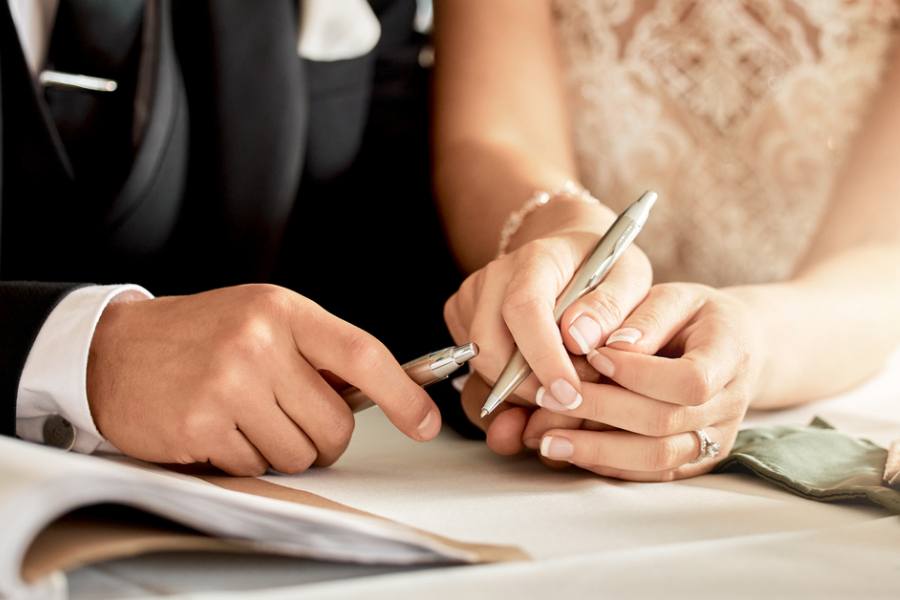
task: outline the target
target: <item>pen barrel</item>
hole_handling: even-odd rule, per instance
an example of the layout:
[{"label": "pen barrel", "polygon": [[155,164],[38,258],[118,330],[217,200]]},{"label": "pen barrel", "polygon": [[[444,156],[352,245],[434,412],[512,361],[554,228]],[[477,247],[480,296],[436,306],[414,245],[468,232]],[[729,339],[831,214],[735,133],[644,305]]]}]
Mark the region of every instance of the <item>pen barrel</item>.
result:
[{"label": "pen barrel", "polygon": [[[652,191],[647,191],[618,217],[601,238],[594,249],[580,265],[569,283],[558,297],[554,310],[555,321],[559,323],[566,310],[581,297],[595,289],[608,273],[621,255],[635,239],[646,222],[650,212],[657,199],[657,194]],[[481,413],[482,418],[490,413],[510,395],[533,372],[518,349],[517,349],[490,391]]]},{"label": "pen barrel", "polygon": [[554,319],[559,322],[567,309],[580,298],[592,291],[599,285],[615,264],[619,257],[627,248],[640,231],[640,225],[626,213],[619,216],[611,226],[593,251],[576,271],[576,275],[570,281],[558,298],[554,311]]},{"label": "pen barrel", "polygon": [[[473,342],[461,346],[445,348],[405,363],[401,366],[408,376],[417,384],[424,387],[445,379],[478,354],[478,348]],[[354,413],[362,411],[375,405],[372,400],[356,387],[350,387],[341,392],[342,397]]]},{"label": "pen barrel", "polygon": [[357,413],[374,406],[374,402],[360,390],[354,387],[350,391],[342,393],[342,397],[348,405],[353,413]]},{"label": "pen barrel", "polygon": [[510,395],[528,378],[532,371],[522,353],[517,349],[498,378],[496,384],[483,408],[489,412],[491,412]]},{"label": "pen barrel", "polygon": [[[446,361],[452,364],[452,368],[448,365],[440,364],[430,355],[404,364],[403,368],[409,377],[419,385],[424,387],[445,378],[460,367],[452,360]],[[342,397],[354,413],[361,411],[374,406],[374,402],[364,393],[354,386],[341,393]],[[443,371],[447,371],[445,375]]]}]

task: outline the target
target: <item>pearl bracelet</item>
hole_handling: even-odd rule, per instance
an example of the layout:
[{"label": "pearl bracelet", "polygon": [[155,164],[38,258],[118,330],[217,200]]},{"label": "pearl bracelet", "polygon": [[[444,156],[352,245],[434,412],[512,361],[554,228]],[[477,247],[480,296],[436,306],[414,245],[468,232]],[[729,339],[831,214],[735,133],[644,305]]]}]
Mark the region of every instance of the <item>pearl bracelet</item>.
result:
[{"label": "pearl bracelet", "polygon": [[539,208],[547,205],[555,198],[562,196],[591,204],[600,204],[599,200],[592,195],[587,189],[571,180],[567,180],[560,188],[553,192],[541,191],[536,192],[521,208],[511,213],[501,229],[497,257],[506,254],[510,241],[520,228],[526,217]]}]

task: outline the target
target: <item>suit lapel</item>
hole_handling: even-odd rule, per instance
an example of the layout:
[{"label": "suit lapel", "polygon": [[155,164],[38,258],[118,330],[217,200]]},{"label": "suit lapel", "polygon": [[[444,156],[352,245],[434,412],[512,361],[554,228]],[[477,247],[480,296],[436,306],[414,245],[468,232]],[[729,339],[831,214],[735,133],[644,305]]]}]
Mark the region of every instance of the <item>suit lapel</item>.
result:
[{"label": "suit lapel", "polygon": [[216,281],[244,281],[265,276],[280,242],[282,231],[294,205],[302,170],[307,131],[308,97],[302,62],[296,53],[297,25],[296,0],[271,0],[263,3],[243,0],[209,0],[173,3],[176,44],[186,86],[191,114],[191,176],[189,191],[191,249],[203,248],[204,256],[196,256]]},{"label": "suit lapel", "polygon": [[40,97],[37,85],[28,68],[10,12],[7,0],[0,2],[0,76],[2,80],[2,96],[0,100],[0,118],[2,125],[2,205],[2,277],[9,278],[30,270],[25,263],[45,263],[53,249],[39,245],[28,249],[32,254],[26,259],[23,249],[33,243],[34,231],[30,240],[26,230],[31,223],[42,222],[41,233],[45,240],[58,237],[66,231],[66,224],[71,224],[76,203],[72,193],[73,177],[70,162]]}]

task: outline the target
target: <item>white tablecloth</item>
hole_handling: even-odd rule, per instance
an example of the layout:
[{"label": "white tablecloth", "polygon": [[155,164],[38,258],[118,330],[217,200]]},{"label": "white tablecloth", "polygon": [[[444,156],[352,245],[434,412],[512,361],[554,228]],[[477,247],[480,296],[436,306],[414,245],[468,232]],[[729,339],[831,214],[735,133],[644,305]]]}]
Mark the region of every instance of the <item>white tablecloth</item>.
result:
[{"label": "white tablecloth", "polygon": [[[482,443],[465,441],[448,432],[430,444],[417,444],[396,433],[376,409],[360,415],[355,437],[346,455],[332,468],[272,481],[305,489],[350,505],[458,539],[518,545],[535,559],[529,562],[481,566],[416,569],[347,566],[277,558],[190,555],[163,555],[119,561],[80,570],[69,577],[72,598],[131,597],[160,594],[220,597],[255,590],[254,597],[310,599],[356,597],[369,599],[491,597],[513,594],[518,598],[597,597],[797,597],[900,597],[900,518],[866,504],[831,505],[804,500],[747,475],[714,475],[665,484],[638,484],[609,480],[576,471],[554,472],[542,467],[533,457],[503,458],[492,455]],[[900,437],[900,354],[879,378],[838,397],[785,412],[750,415],[747,425],[778,423],[804,424],[818,414],[840,429],[885,444]]]}]

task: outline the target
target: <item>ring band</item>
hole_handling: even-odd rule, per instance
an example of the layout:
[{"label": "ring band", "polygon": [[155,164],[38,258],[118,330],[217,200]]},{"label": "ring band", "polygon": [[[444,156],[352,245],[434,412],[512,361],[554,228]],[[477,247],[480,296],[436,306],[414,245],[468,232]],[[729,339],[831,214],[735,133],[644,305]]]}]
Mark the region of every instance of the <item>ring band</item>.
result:
[{"label": "ring band", "polygon": [[692,432],[698,437],[700,445],[700,449],[698,457],[689,464],[697,464],[709,459],[717,457],[720,452],[720,444],[712,440],[704,430],[696,430]]}]

